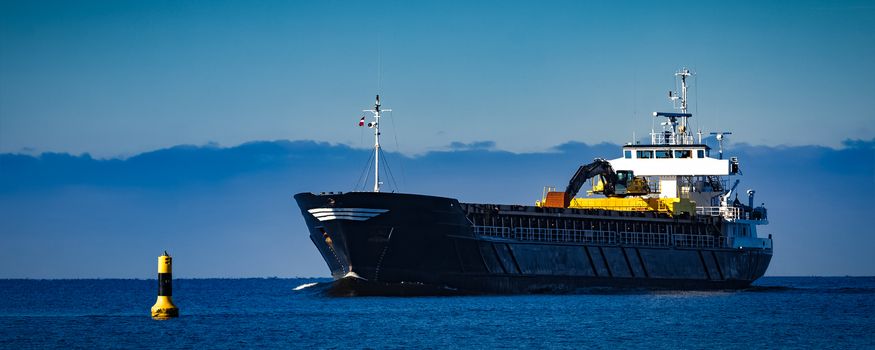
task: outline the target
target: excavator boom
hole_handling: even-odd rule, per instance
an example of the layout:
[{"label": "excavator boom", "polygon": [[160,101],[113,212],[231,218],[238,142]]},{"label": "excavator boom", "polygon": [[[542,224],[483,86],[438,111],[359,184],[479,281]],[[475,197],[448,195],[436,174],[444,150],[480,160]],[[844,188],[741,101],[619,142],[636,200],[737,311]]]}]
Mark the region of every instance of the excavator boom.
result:
[{"label": "excavator boom", "polygon": [[[650,190],[643,178],[636,178],[629,172],[630,176],[622,183],[610,163],[606,160],[597,157],[592,163],[580,166],[570,180],[564,192],[548,192],[545,201],[545,206],[550,207],[560,207],[567,208],[572,200],[577,194],[588,179],[599,176],[603,183],[604,187],[602,192],[605,196],[612,197],[621,197],[628,194],[641,195],[647,194]],[[622,185],[620,193],[616,193],[616,187],[619,182]]]},{"label": "excavator boom", "polygon": [[606,177],[605,186],[605,193],[613,192],[613,188],[608,189],[608,186],[613,187],[612,185],[616,182],[616,174],[608,161],[597,157],[592,163],[586,165],[580,166],[576,172],[569,181],[565,191],[565,196],[567,199],[565,206],[567,206],[571,199],[575,197],[587,180],[595,176],[600,175]]}]

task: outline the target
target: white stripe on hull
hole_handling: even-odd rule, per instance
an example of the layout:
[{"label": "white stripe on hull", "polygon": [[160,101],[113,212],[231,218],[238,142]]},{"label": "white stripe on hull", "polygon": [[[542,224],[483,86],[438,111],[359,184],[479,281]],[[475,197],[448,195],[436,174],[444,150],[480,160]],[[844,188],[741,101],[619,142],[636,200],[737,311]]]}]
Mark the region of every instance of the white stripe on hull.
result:
[{"label": "white stripe on hull", "polygon": [[355,208],[314,208],[307,211],[320,221],[341,220],[364,221],[388,211],[387,209]]}]

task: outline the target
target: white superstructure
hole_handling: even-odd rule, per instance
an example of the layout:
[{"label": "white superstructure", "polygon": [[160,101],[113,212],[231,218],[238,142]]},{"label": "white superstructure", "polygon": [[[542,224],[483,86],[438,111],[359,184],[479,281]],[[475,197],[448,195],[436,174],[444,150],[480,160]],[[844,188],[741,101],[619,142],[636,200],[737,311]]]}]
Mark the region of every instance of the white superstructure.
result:
[{"label": "white superstructure", "polygon": [[669,97],[679,112],[653,112],[654,118],[665,118],[659,124],[662,130],[651,130],[651,144],[627,144],[622,149],[622,157],[610,161],[612,167],[618,171],[632,171],[635,176],[642,176],[646,178],[652,192],[650,196],[686,199],[695,203],[697,215],[721,215],[727,220],[726,235],[735,237],[738,245],[751,244],[762,245],[771,244],[771,240],[757,238],[755,226],[768,224],[766,209],[762,206],[754,207],[754,190],[747,190],[747,204],[738,201],[736,189],[740,180],[733,178],[741,175],[737,158],[722,159],[722,139],[728,132],[717,133],[721,143],[719,158],[712,158],[710,154],[711,148],[703,143],[701,130],[697,131],[695,137],[689,128],[688,121],[692,116],[687,110],[687,78],[693,74],[687,69],[683,69],[675,74],[680,83],[681,93],[669,92]]}]

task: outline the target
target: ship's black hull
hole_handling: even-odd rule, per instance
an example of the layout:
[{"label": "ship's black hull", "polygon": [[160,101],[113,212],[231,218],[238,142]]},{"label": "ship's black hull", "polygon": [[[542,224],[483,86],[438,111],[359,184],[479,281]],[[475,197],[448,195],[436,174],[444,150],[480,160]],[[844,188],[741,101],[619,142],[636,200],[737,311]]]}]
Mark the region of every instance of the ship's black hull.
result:
[{"label": "ship's black hull", "polygon": [[[322,194],[300,193],[295,196],[310,232],[310,237],[322,255],[336,280],[335,293],[342,295],[428,295],[494,293],[561,293],[601,287],[696,290],[745,288],[764,274],[772,255],[771,249],[758,248],[694,247],[682,244],[661,247],[605,242],[562,240],[540,241],[508,238],[497,235],[483,235],[472,221],[472,205],[448,198],[407,194],[354,192],[341,194]],[[528,220],[544,217],[567,217],[573,215],[569,209],[551,209],[551,212],[526,214]],[[670,221],[665,218],[608,217],[614,225],[628,221]],[[594,221],[612,213],[591,213]],[[698,225],[711,227],[712,223],[705,222]],[[692,225],[676,221],[673,225]]]}]

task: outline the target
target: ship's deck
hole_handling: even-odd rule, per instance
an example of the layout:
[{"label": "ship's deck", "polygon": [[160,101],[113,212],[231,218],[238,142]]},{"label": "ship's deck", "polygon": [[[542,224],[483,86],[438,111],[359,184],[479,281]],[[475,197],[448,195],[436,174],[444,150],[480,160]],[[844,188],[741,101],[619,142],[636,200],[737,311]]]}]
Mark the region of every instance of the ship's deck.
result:
[{"label": "ship's deck", "polygon": [[699,215],[673,217],[657,212],[631,212],[590,209],[550,208],[531,206],[461,203],[467,219],[473,227],[474,233],[478,237],[494,240],[510,240],[514,241],[654,247],[697,248],[733,248],[733,238],[722,233],[723,218],[719,216]]}]

